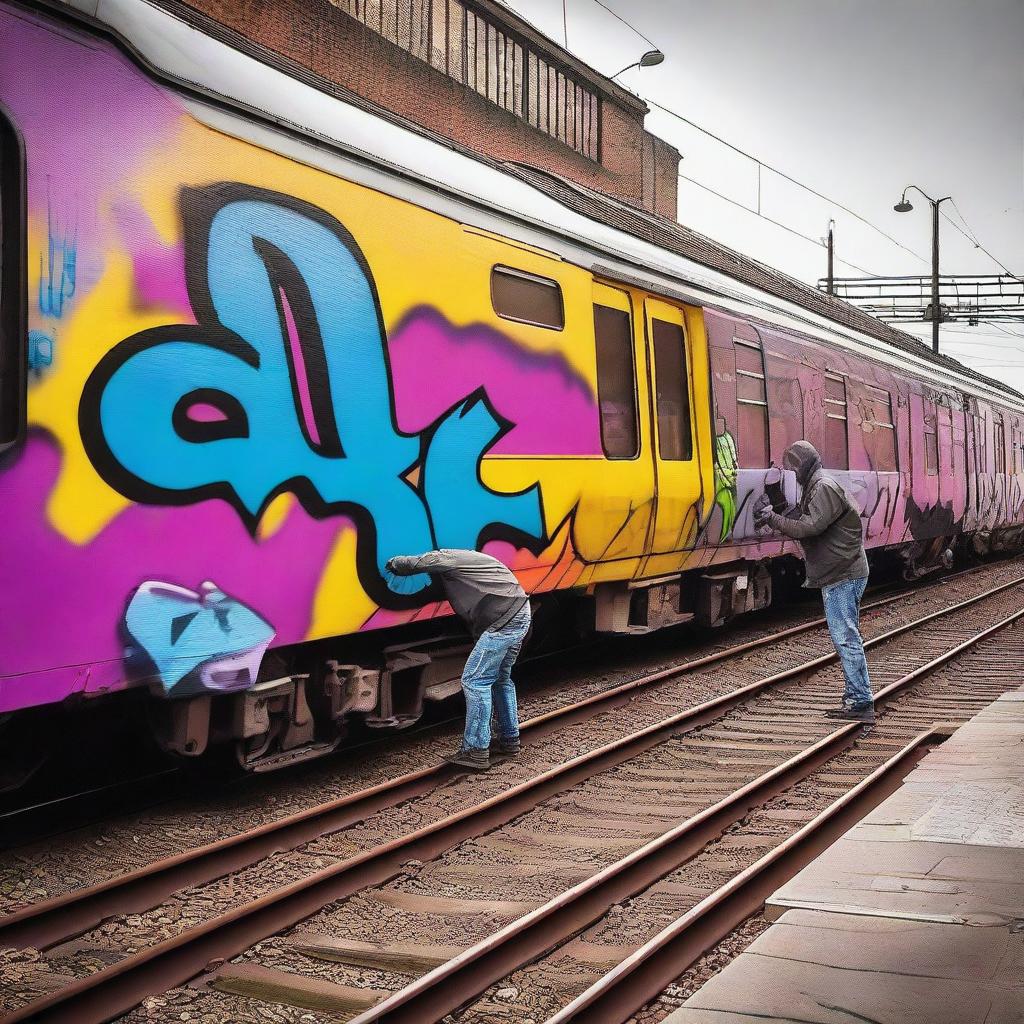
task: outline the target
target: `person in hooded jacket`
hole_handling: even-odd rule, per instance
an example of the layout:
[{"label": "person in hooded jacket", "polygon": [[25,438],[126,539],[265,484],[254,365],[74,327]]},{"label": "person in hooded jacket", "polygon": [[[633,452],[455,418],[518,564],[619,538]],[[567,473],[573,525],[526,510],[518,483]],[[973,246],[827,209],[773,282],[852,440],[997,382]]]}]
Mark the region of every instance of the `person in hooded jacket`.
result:
[{"label": "person in hooded jacket", "polygon": [[863,643],[859,628],[860,604],[869,573],[859,512],[841,484],[822,470],[819,453],[809,441],[801,440],[789,446],[783,454],[783,468],[794,472],[803,492],[798,505],[776,511],[766,493],[754,506],[754,524],[760,529],[770,529],[799,542],[805,559],[805,587],[821,589],[828,628],[840,660],[845,678],[845,689],[842,707],[825,712],[829,717],[872,723],[875,719],[874,706]]},{"label": "person in hooded jacket", "polygon": [[[472,633],[475,643],[461,676],[466,708],[464,737],[460,749],[445,759],[449,763],[477,770],[489,768],[491,751],[506,757],[519,754],[520,744],[516,693],[511,673],[531,625],[531,611],[528,597],[513,572],[496,558],[474,550],[440,549],[413,556],[395,556],[387,561],[386,568],[400,592],[400,581],[395,578],[427,573],[440,582],[452,607]],[[492,707],[497,716],[498,734],[493,747],[491,741]]]}]

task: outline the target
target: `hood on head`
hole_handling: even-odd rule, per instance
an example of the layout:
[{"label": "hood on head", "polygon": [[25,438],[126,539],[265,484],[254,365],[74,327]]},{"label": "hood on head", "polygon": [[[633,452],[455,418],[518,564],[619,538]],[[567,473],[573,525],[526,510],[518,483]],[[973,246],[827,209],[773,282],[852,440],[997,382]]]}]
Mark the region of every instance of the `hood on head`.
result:
[{"label": "hood on head", "polygon": [[804,439],[790,445],[783,454],[783,468],[794,471],[798,482],[801,486],[805,486],[811,477],[821,466],[820,455],[812,444]]}]

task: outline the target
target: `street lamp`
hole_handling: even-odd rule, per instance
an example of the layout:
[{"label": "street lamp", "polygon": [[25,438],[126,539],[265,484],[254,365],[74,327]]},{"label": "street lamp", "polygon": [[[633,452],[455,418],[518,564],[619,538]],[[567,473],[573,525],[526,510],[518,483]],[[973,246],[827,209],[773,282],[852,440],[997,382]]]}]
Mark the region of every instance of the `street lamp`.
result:
[{"label": "street lamp", "polygon": [[665,59],[665,55],[661,50],[653,49],[643,54],[639,61],[633,63],[628,65],[614,75],[610,76],[612,80],[627,71],[635,67],[647,67],[661,64]]},{"label": "street lamp", "polygon": [[894,205],[893,210],[899,213],[909,212],[914,208],[907,198],[907,193],[911,188],[917,191],[932,205],[932,300],[931,304],[932,322],[932,347],[934,354],[939,352],[939,327],[941,315],[939,300],[939,207],[942,201],[952,200],[950,195],[935,201],[916,185],[909,185],[904,189],[900,202]]}]

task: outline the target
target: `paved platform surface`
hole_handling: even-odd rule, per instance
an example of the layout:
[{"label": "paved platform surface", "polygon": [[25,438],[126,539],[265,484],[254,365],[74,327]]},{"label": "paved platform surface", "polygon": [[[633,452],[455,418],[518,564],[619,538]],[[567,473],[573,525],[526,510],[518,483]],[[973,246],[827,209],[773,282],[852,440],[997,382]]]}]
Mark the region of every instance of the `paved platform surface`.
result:
[{"label": "paved platform surface", "polygon": [[770,898],[765,913],[776,922],[722,972],[715,976],[665,1021],[676,1024],[1024,1024],[1024,692],[1003,695],[922,760],[902,788]]}]

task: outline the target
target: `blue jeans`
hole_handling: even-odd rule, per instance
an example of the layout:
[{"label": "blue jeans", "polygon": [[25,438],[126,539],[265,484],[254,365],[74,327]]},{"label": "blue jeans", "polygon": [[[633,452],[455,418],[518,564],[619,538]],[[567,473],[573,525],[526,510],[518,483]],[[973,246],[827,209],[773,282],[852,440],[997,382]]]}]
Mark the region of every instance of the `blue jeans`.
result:
[{"label": "blue jeans", "polygon": [[859,708],[872,703],[873,699],[862,639],[859,629],[860,601],[867,584],[865,578],[845,581],[823,587],[822,594],[828,628],[842,666],[845,679],[844,704],[853,708]]},{"label": "blue jeans", "polygon": [[486,630],[478,639],[468,659],[462,675],[462,685],[465,697],[466,713],[463,747],[467,749],[488,749],[490,745],[492,705],[497,715],[499,737],[510,741],[518,737],[519,729],[516,694],[511,671],[530,626],[531,619],[530,608],[528,603],[502,628]]}]

